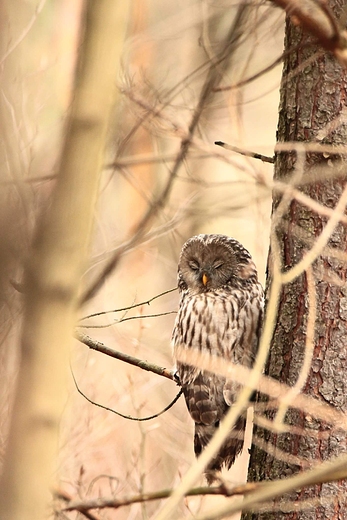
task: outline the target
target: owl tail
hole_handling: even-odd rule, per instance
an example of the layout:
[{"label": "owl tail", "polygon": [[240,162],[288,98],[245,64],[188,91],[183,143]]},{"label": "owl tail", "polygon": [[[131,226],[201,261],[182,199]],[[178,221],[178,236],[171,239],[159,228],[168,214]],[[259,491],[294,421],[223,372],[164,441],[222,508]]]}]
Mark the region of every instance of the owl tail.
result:
[{"label": "owl tail", "polygon": [[[210,462],[206,468],[205,473],[206,481],[210,484],[217,479],[216,472],[221,470],[222,466],[224,466],[228,469],[233,465],[237,456],[241,453],[244,442],[244,435],[246,424],[246,419],[243,417],[239,417],[233,429],[214,458]],[[199,456],[202,451],[210,441],[219,425],[206,425],[196,423],[195,426],[194,447],[195,455]]]}]

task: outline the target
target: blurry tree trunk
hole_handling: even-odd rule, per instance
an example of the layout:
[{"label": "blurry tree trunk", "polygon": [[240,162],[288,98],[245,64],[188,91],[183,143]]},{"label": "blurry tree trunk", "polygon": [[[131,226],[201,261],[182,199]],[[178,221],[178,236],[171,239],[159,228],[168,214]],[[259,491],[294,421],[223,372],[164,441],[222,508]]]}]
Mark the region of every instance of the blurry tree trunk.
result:
[{"label": "blurry tree trunk", "polygon": [[[283,73],[278,131],[278,142],[292,141],[310,143],[345,145],[347,140],[346,110],[347,98],[347,76],[335,59],[317,46],[310,44],[313,40],[287,19],[286,26],[285,51],[300,44],[300,49],[286,56]],[[347,350],[346,333],[347,329],[346,312],[347,290],[343,284],[347,275],[346,263],[326,255],[318,257],[312,266],[317,303],[312,362],[302,391],[346,412],[347,406],[346,369]],[[270,480],[284,478],[300,470],[293,460],[284,461],[276,457],[276,448],[310,463],[323,461],[338,455],[347,449],[346,433],[335,431],[329,433],[330,427],[303,413],[290,409],[285,416],[285,422],[302,429],[303,434],[274,433],[255,426],[255,442],[258,437],[275,448],[274,456],[254,446],[251,453],[249,481]],[[282,287],[277,320],[266,370],[268,375],[290,386],[294,386],[302,368],[306,342],[308,306],[307,288],[309,281],[307,272]],[[309,153],[305,154],[305,164],[299,165],[304,155],[299,151],[297,155],[295,151],[278,153],[274,179],[290,183],[291,177],[302,173],[303,183],[300,190],[324,206],[335,209],[346,184],[346,176],[334,177],[338,169],[347,168],[346,156]],[[284,498],[298,503],[295,512],[281,512],[245,513],[243,518],[248,520],[265,519],[347,519],[347,482],[341,481],[307,488]],[[273,222],[284,272],[299,262],[312,245],[304,236],[319,237],[328,219],[292,199],[280,222]],[[328,246],[347,251],[347,233],[345,224],[338,223],[329,239]],[[317,498],[328,499],[323,505],[315,504],[308,509],[300,511],[299,501]],[[329,3],[338,19],[341,14],[341,2],[333,0]],[[273,206],[274,217],[281,199],[274,195]],[[323,180],[312,180],[314,170],[320,175],[324,172]],[[329,282],[334,276],[342,281],[340,285]],[[301,65],[316,53],[317,57],[308,64]],[[271,278],[271,263],[276,260],[271,258],[268,277]],[[268,412],[268,418],[275,419],[275,413]]]},{"label": "blurry tree trunk", "polygon": [[58,444],[59,423],[67,398],[67,377],[69,365],[69,347],[72,341],[80,293],[80,281],[86,265],[104,150],[106,142],[108,121],[115,98],[115,82],[124,36],[127,14],[127,3],[110,0],[86,3],[81,53],[75,81],[75,91],[63,147],[56,186],[49,206],[40,218],[25,275],[24,314],[21,350],[21,361],[9,439],[0,489],[0,519],[5,520],[39,520],[47,517],[49,513],[48,506]]}]

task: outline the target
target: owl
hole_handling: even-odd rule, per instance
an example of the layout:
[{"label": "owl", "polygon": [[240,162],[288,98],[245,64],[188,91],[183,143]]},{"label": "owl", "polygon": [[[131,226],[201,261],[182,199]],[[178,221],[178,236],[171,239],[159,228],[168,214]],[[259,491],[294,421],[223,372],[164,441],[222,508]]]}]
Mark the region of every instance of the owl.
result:
[{"label": "owl", "polygon": [[[240,388],[236,383],[218,374],[176,361],[176,355],[180,349],[197,349],[250,368],[256,354],[261,325],[263,305],[263,289],[258,281],[256,268],[250,254],[238,241],[225,235],[211,234],[201,234],[190,238],[183,246],[178,263],[178,287],[181,298],[172,336],[173,349],[179,378],[188,410],[195,423],[194,450],[197,457],[210,441],[221,421],[232,405],[236,402]],[[216,472],[224,465],[228,470],[243,447],[246,420],[244,416],[240,416],[233,429],[216,455],[209,464],[205,473],[208,483],[215,481]]]}]

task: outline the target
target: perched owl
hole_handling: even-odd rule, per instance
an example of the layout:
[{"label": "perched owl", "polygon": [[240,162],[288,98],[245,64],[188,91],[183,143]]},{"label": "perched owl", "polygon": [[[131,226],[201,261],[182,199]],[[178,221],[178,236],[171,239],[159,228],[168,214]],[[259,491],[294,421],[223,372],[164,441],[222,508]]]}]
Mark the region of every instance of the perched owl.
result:
[{"label": "perched owl", "polygon": [[[225,235],[209,234],[202,234],[191,238],[183,245],[178,266],[178,286],[181,296],[178,313],[176,319],[172,339],[175,357],[179,349],[197,349],[250,368],[256,354],[261,324],[263,304],[263,289],[258,281],[256,268],[248,251],[236,240]],[[177,362],[177,371],[184,394],[188,410],[195,423],[194,449],[197,457],[209,442],[223,417],[237,399],[239,388],[237,384],[217,374],[188,365]],[[242,415],[237,422],[217,454],[206,469],[206,476],[209,483],[214,480],[214,473],[224,465],[229,469],[242,449],[246,419]]]}]

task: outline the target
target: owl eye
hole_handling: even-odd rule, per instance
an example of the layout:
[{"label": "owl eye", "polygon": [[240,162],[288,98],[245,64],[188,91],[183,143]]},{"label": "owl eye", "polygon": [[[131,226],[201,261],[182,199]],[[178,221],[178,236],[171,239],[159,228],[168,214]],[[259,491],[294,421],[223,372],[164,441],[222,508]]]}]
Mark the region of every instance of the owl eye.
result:
[{"label": "owl eye", "polygon": [[221,261],[218,261],[214,263],[214,266],[213,264],[214,269],[218,269],[222,267],[225,264]]},{"label": "owl eye", "polygon": [[199,270],[199,266],[198,262],[197,262],[193,260],[188,263],[189,267],[194,271],[195,271]]}]

